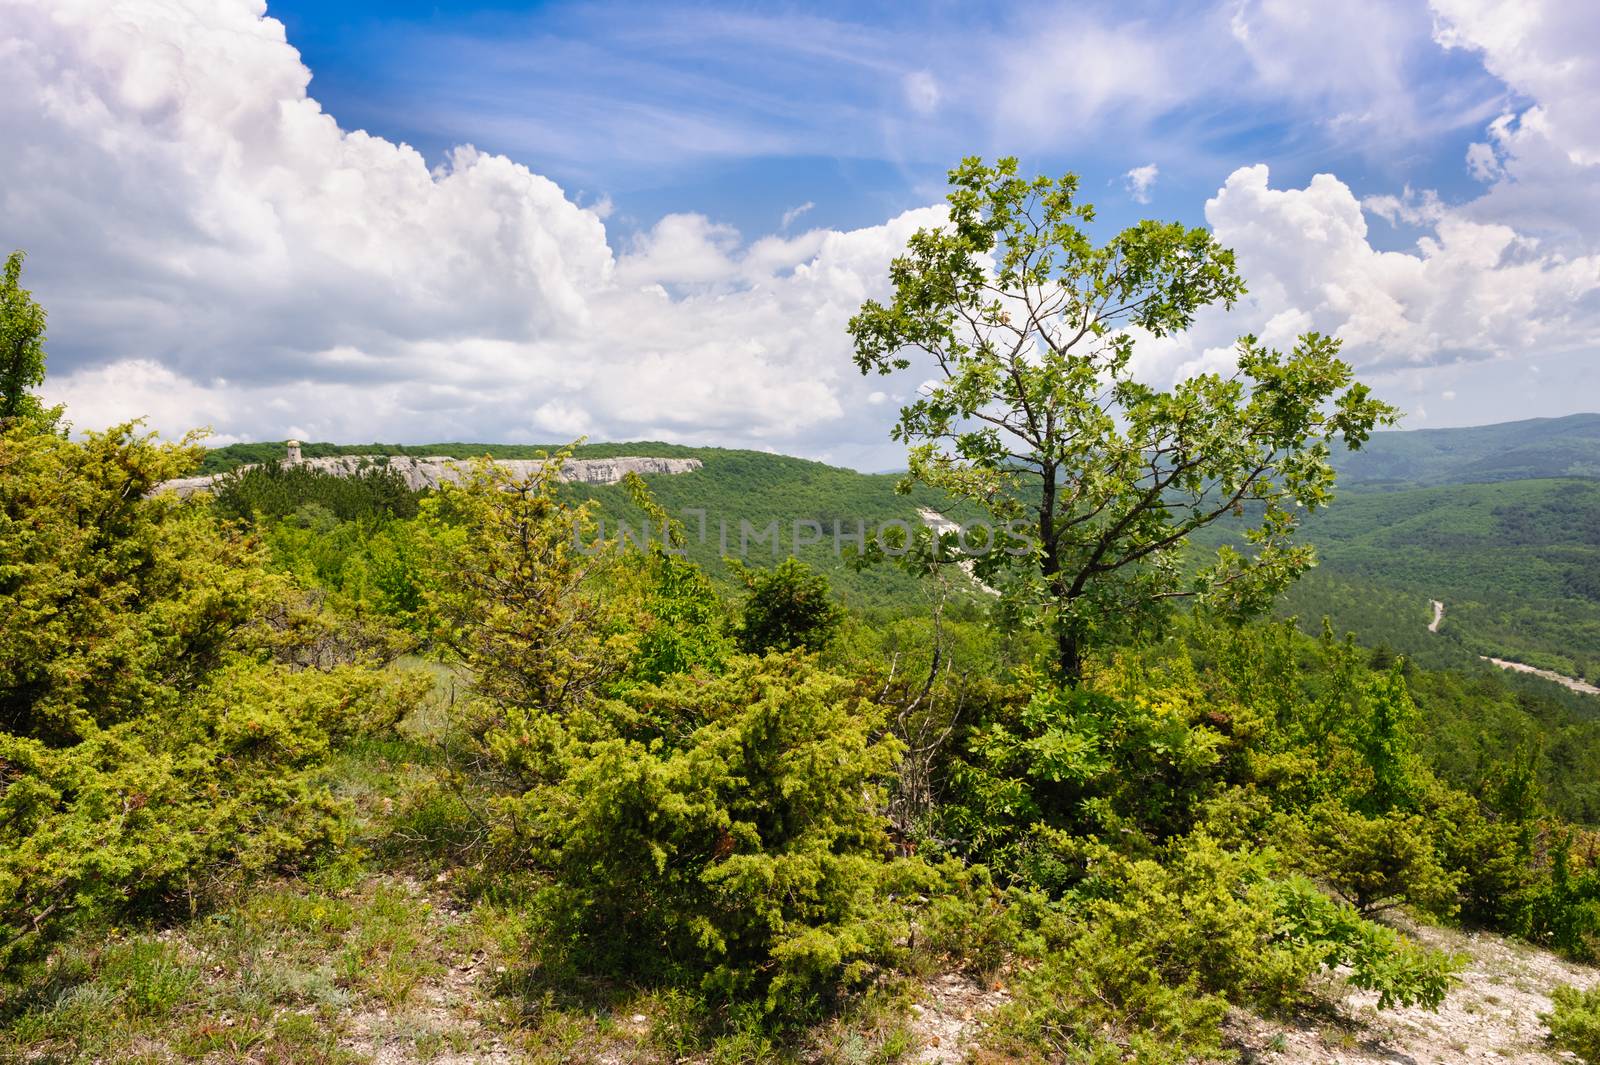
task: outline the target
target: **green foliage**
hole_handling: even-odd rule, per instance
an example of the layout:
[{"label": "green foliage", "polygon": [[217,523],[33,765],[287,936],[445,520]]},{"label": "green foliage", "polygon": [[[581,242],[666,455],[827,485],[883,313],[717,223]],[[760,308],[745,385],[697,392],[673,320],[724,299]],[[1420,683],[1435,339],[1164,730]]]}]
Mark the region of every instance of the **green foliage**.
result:
[{"label": "green foliage", "polygon": [[37,952],[76,924],[137,909],[158,910],[181,900],[193,906],[219,878],[299,862],[340,838],[343,819],[315,775],[337,742],[391,724],[415,689],[360,661],[307,670],[297,665],[307,633],[291,588],[266,570],[259,546],[216,524],[203,504],[145,494],[160,481],[183,472],[195,448],[157,447],[125,426],[78,442],[13,425],[0,440],[0,699],[0,966]]},{"label": "green foliage", "polygon": [[[1302,512],[1320,509],[1332,499],[1331,442],[1358,449],[1376,425],[1395,418],[1336,356],[1339,341],[1310,332],[1286,356],[1248,336],[1238,342],[1239,373],[1197,375],[1164,392],[1137,381],[1130,369],[1136,331],[1160,337],[1186,330],[1199,308],[1231,304],[1245,291],[1232,258],[1204,229],[1144,220],[1097,246],[1081,227],[1094,221],[1094,207],[1079,201],[1077,177],[1022,179],[1009,157],[990,167],[971,157],[950,173],[948,224],[918,231],[890,269],[895,298],[887,305],[869,299],[849,324],[860,371],[887,373],[911,367],[910,351],[932,362],[937,380],[902,410],[893,435],[910,446],[910,478],[977,503],[1030,540],[1020,591],[1054,627],[1057,679],[1076,683],[1086,647],[1143,629],[1180,596],[1253,612],[1312,562],[1311,552],[1292,542]],[[1249,551],[1220,550],[1214,565],[1186,574],[1178,560],[1192,533],[1250,505],[1259,517],[1245,535]],[[996,547],[978,567],[989,575],[1014,566],[1018,559]]]},{"label": "green foliage", "polygon": [[655,547],[642,567],[642,629],[629,675],[652,684],[670,675],[700,668],[719,671],[732,650],[732,643],[724,632],[725,618],[723,605],[708,576],[699,566]]},{"label": "green foliage", "polygon": [[499,750],[539,749],[541,784],[503,803],[504,846],[550,872],[553,880],[540,901],[551,946],[585,969],[692,980],[717,1001],[757,1000],[770,1012],[793,1016],[813,1008],[843,986],[858,985],[894,953],[906,921],[887,896],[903,876],[889,863],[880,782],[899,754],[894,740],[878,737],[879,711],[861,697],[850,680],[822,672],[806,657],[735,658],[720,678],[700,673],[669,677],[661,686],[640,688],[564,725],[537,715],[490,738]]},{"label": "green foliage", "polygon": [[1306,998],[1308,980],[1317,972],[1347,965],[1351,984],[1378,992],[1383,1009],[1396,1004],[1438,1005],[1451,985],[1458,961],[1418,948],[1390,930],[1362,919],[1349,907],[1332,902],[1305,879],[1282,873],[1271,853],[1232,850],[1199,833],[1177,842],[1158,859],[1129,859],[1100,844],[1088,848],[1094,874],[1067,903],[1047,910],[1031,949],[1036,961],[1018,978],[1016,1002],[1001,1017],[1002,1028],[1020,1042],[1046,1051],[1053,1060],[1177,1062],[1214,1059],[1222,1050],[1220,1023],[1230,1001],[1270,1010],[1288,1009]]},{"label": "green foliage", "polygon": [[8,257],[0,274],[0,429],[11,419],[26,417],[37,418],[60,412],[47,412],[31,390],[44,382],[46,358],[43,346],[47,313],[20,284],[24,253],[18,250]]},{"label": "green foliage", "polygon": [[1414,805],[1420,766],[1412,750],[1417,722],[1417,713],[1400,667],[1397,663],[1388,673],[1375,676],[1368,682],[1364,700],[1365,712],[1356,742],[1372,780],[1365,802],[1368,808],[1379,813]]},{"label": "green foliage", "polygon": [[1329,885],[1363,913],[1372,913],[1404,902],[1441,916],[1451,916],[1457,907],[1457,893],[1462,876],[1461,870],[1447,870],[1441,862],[1432,825],[1422,816],[1391,811],[1370,817],[1330,799],[1313,807],[1306,816],[1301,857],[1308,871]]},{"label": "green foliage", "polygon": [[1351,970],[1347,979],[1352,986],[1378,993],[1380,1009],[1413,1004],[1435,1009],[1455,984],[1455,974],[1463,968],[1464,960],[1417,946],[1393,929],[1361,918],[1350,906],[1333,903],[1306,880],[1292,878],[1277,885],[1276,913],[1280,915],[1290,941],[1305,945],[1315,953],[1324,967],[1346,966]]},{"label": "green foliage", "polygon": [[557,497],[559,467],[564,455],[560,454],[519,481],[499,467],[480,461],[463,483],[446,485],[424,501],[423,516],[433,547],[426,584],[429,613],[437,639],[470,671],[476,692],[495,707],[561,712],[573,706],[624,667],[632,637],[606,617],[599,590],[588,580],[601,572],[611,557],[605,549],[584,547],[592,533],[588,507],[572,507]]},{"label": "green foliage", "polygon": [[745,652],[758,654],[771,650],[785,651],[799,649],[818,651],[826,648],[836,634],[843,619],[843,611],[831,598],[828,581],[796,558],[788,557],[768,571],[738,566],[736,570],[747,587],[738,634],[739,647]]},{"label": "green foliage", "polygon": [[[432,633],[479,691],[456,707],[473,735],[463,764],[450,736],[449,772],[406,805],[401,824],[434,863],[471,856],[483,882],[537,880],[523,916],[550,980],[589,975],[679,989],[728,1033],[720,1047],[772,1050],[776,1022],[811,1016],[922,950],[986,976],[1005,970],[1016,1002],[992,1031],[1021,1054],[1084,1061],[1201,1059],[1220,1048],[1218,1020],[1228,1005],[1296,1009],[1313,975],[1336,967],[1388,1005],[1438,1002],[1452,965],[1362,916],[1393,903],[1494,925],[1578,955],[1591,950],[1600,908],[1586,849],[1565,845],[1538,799],[1548,756],[1535,740],[1486,753],[1446,746],[1436,723],[1466,704],[1526,715],[1503,681],[1443,679],[1332,636],[1310,641],[1286,625],[1240,627],[1203,617],[1173,619],[1160,644],[1125,646],[1093,664],[1079,687],[1043,682],[1029,670],[1038,635],[1006,632],[980,603],[956,601],[934,621],[892,611],[842,618],[819,576],[798,563],[753,572],[745,628],[692,555],[693,527],[641,553],[594,552],[593,509],[548,469],[519,485],[491,470],[426,498],[416,520],[373,512],[347,521],[314,497],[254,511],[252,535],[219,529],[205,505],[142,499],[142,521],[194,522],[183,551],[141,557],[206,558],[207,538],[236,547],[221,565],[244,567],[266,624],[238,623],[209,672],[163,696],[181,718],[131,711],[92,725],[91,738],[7,740],[22,864],[5,919],[26,930],[52,888],[75,900],[19,944],[20,957],[76,921],[184,900],[218,876],[304,862],[344,830],[315,773],[347,735],[380,726],[398,707],[369,669],[292,672],[331,623],[294,593],[293,583],[323,590],[343,647],[371,613]],[[925,748],[931,811],[901,848],[960,855],[935,866],[893,855],[884,815],[900,746],[926,672],[949,745]],[[733,640],[758,628],[799,633],[819,614],[832,618],[826,673],[811,657],[737,655]],[[616,495],[654,528],[674,526],[654,488],[618,485]],[[373,985],[403,996],[406,976],[376,966]],[[1440,757],[1474,789],[1463,793],[1429,769]],[[355,981],[370,959],[354,947],[339,960]],[[120,817],[127,830],[115,838],[93,835]],[[149,983],[158,998],[165,978],[157,957]]]},{"label": "green foliage", "polygon": [[[686,558],[702,566],[723,589],[742,586],[737,571],[725,561],[730,555],[751,566],[775,565],[790,553],[827,577],[839,599],[854,607],[892,608],[899,614],[920,610],[924,599],[919,581],[893,566],[854,566],[862,540],[869,542],[884,529],[892,537],[901,524],[914,529],[921,523],[919,508],[935,510],[959,519],[968,513],[943,494],[919,487],[908,496],[896,494],[898,478],[890,474],[864,474],[815,462],[764,453],[709,448],[661,450],[655,445],[617,445],[624,453],[675,455],[700,459],[703,468],[689,473],[647,478],[651,494],[665,513],[683,521]],[[660,526],[623,485],[570,485],[567,489],[573,497],[595,501],[608,538],[616,539],[623,521],[634,531],[648,521],[653,529]],[[593,455],[590,444],[573,450],[578,457]]]},{"label": "green foliage", "polygon": [[1198,818],[1202,802],[1231,782],[1247,779],[1251,768],[1240,758],[1245,740],[1260,726],[1246,714],[1224,715],[1202,705],[1182,688],[1149,691],[1130,702],[1086,690],[1045,686],[1018,708],[1003,707],[972,730],[953,775],[957,790],[944,810],[945,832],[967,842],[973,856],[1007,875],[1044,890],[1063,891],[1083,875],[1082,862],[1050,845],[1050,839],[1114,832],[1148,844],[1186,833]]},{"label": "green foliage", "polygon": [[1551,997],[1553,1005],[1551,1012],[1539,1016],[1549,1029],[1551,1042],[1559,1049],[1570,1052],[1586,1063],[1600,1063],[1600,987],[1583,989],[1564,985],[1553,990]]},{"label": "green foliage", "polygon": [[326,593],[332,605],[349,619],[380,617],[415,634],[425,634],[428,626],[426,607],[431,594],[437,594],[436,540],[432,527],[419,521],[339,522],[314,504],[297,511],[286,520],[265,523],[257,530],[271,553],[275,569],[292,576],[300,585]]},{"label": "green foliage", "polygon": [[199,450],[188,444],[161,447],[126,425],[75,443],[56,435],[13,427],[0,436],[0,626],[0,729],[56,745],[68,745],[93,735],[95,729],[175,707],[216,668],[237,632],[261,616],[285,589],[262,570],[260,547],[245,537],[218,531],[202,505],[180,502],[171,495],[145,498],[156,485],[185,471]]},{"label": "green foliage", "polygon": [[685,532],[655,500],[640,476],[630,473],[623,481],[634,502],[665,538],[651,541],[643,556],[629,558],[628,576],[619,582],[624,588],[630,587],[639,604],[638,647],[628,672],[631,679],[653,683],[673,674],[704,668],[717,673],[732,650],[723,604],[707,572],[684,556]]},{"label": "green foliage", "polygon": [[1575,869],[1571,831],[1565,831],[1552,843],[1546,875],[1540,878],[1517,899],[1514,929],[1526,938],[1587,960],[1600,959],[1600,871],[1594,867],[1594,844],[1591,840],[1587,864]]},{"label": "green foliage", "polygon": [[1013,888],[1001,891],[988,867],[949,860],[938,869],[942,881],[918,919],[918,930],[924,947],[952,961],[985,981],[994,976],[1011,957],[1020,950],[1036,919],[1031,911],[1037,908],[1042,898]]},{"label": "green foliage", "polygon": [[290,465],[272,461],[225,475],[210,488],[216,510],[225,517],[248,520],[258,517],[273,519],[295,518],[301,525],[317,524],[317,515],[324,514],[343,522],[415,517],[421,493],[410,489],[399,472],[379,463],[344,475],[304,465]]}]

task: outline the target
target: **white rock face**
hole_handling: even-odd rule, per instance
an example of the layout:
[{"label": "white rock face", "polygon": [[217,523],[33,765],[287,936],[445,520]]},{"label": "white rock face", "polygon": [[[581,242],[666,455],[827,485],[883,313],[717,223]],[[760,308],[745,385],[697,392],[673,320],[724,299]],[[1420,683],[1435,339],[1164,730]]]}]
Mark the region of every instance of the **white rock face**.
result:
[{"label": "white rock face", "polygon": [[[472,461],[441,456],[415,457],[408,456],[349,455],[303,459],[293,464],[351,477],[366,468],[386,466],[400,474],[412,490],[437,488],[441,483],[458,483],[470,473]],[[561,479],[566,482],[601,485],[619,483],[628,472],[643,475],[685,473],[700,469],[703,463],[696,459],[623,456],[603,459],[568,459],[562,466]],[[173,490],[182,498],[207,489],[218,480],[219,476],[202,476],[165,481],[157,491]],[[494,465],[508,472],[515,478],[525,478],[543,465],[542,459],[495,460]]]}]

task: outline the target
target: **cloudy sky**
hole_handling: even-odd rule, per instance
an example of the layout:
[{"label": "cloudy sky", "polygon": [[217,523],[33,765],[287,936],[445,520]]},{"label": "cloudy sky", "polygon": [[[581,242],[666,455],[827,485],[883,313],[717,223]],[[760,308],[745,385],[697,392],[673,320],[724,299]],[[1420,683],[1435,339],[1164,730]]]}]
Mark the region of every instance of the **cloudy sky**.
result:
[{"label": "cloudy sky", "polygon": [[28,250],[28,281],[50,312],[50,386],[81,429],[142,415],[167,434],[207,424],[223,439],[554,441],[575,437],[672,440],[781,450],[871,469],[899,462],[885,431],[917,378],[861,379],[850,363],[843,323],[865,297],[883,292],[886,263],[917,227],[939,223],[945,171],[965,154],[1018,154],[1029,171],[1080,173],[1105,233],[1145,215],[1207,224],[1237,252],[1252,295],[1231,313],[1207,315],[1188,336],[1140,352],[1140,373],[1160,382],[1225,364],[1232,336],[1252,330],[1279,344],[1312,327],[1343,336],[1349,359],[1418,428],[1600,410],[1600,23],[1589,0],[1234,0],[1217,3],[896,4],[866,16],[861,5],[434,3],[408,0],[0,0],[0,246]]}]

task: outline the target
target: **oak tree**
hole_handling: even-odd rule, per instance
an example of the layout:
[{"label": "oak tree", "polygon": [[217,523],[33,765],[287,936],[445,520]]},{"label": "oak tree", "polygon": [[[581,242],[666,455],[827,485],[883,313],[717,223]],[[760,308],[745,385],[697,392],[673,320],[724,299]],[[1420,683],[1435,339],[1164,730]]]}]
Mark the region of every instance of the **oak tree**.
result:
[{"label": "oak tree", "polygon": [[[976,567],[992,584],[1013,569],[1012,587],[1053,630],[1058,679],[1075,684],[1092,644],[1154,620],[1174,600],[1190,598],[1242,611],[1258,609],[1314,560],[1311,549],[1292,540],[1302,514],[1329,503],[1334,482],[1330,443],[1356,448],[1395,413],[1354,379],[1335,338],[1307,332],[1285,353],[1246,335],[1238,341],[1235,371],[1198,374],[1164,389],[1139,378],[1132,363],[1137,342],[1181,333],[1208,304],[1229,307],[1246,291],[1231,254],[1203,228],[1145,220],[1098,244],[1087,231],[1095,209],[1079,199],[1076,176],[1022,178],[1015,158],[990,165],[971,157],[950,173],[947,223],[919,230],[891,266],[892,298],[865,302],[849,324],[858,369],[885,374],[931,363],[933,376],[901,411],[892,435],[909,446],[909,477],[984,506],[992,516],[1027,532],[1028,551],[1002,550],[999,539]],[[1184,549],[1195,531],[1229,515],[1247,516],[1241,550],[1224,546],[1207,566],[1188,565]]]}]

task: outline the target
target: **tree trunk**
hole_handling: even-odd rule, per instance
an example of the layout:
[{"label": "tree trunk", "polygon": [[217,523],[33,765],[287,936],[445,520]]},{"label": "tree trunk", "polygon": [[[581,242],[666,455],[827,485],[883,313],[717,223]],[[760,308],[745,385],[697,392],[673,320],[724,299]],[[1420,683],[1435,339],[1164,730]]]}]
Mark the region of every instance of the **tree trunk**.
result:
[{"label": "tree trunk", "polygon": [[[1059,608],[1067,605],[1070,595],[1067,583],[1063,579],[1060,555],[1060,546],[1055,527],[1055,510],[1057,495],[1055,466],[1046,466],[1043,471],[1043,486],[1037,524],[1041,548],[1040,564],[1043,577],[1055,596]],[[1056,624],[1057,647],[1054,679],[1063,685],[1076,688],[1081,680],[1083,640],[1076,621],[1063,621],[1058,618]]]},{"label": "tree trunk", "polygon": [[1082,642],[1079,634],[1072,625],[1057,623],[1057,646],[1056,665],[1057,679],[1066,686],[1074,688],[1078,687],[1082,677]]}]

